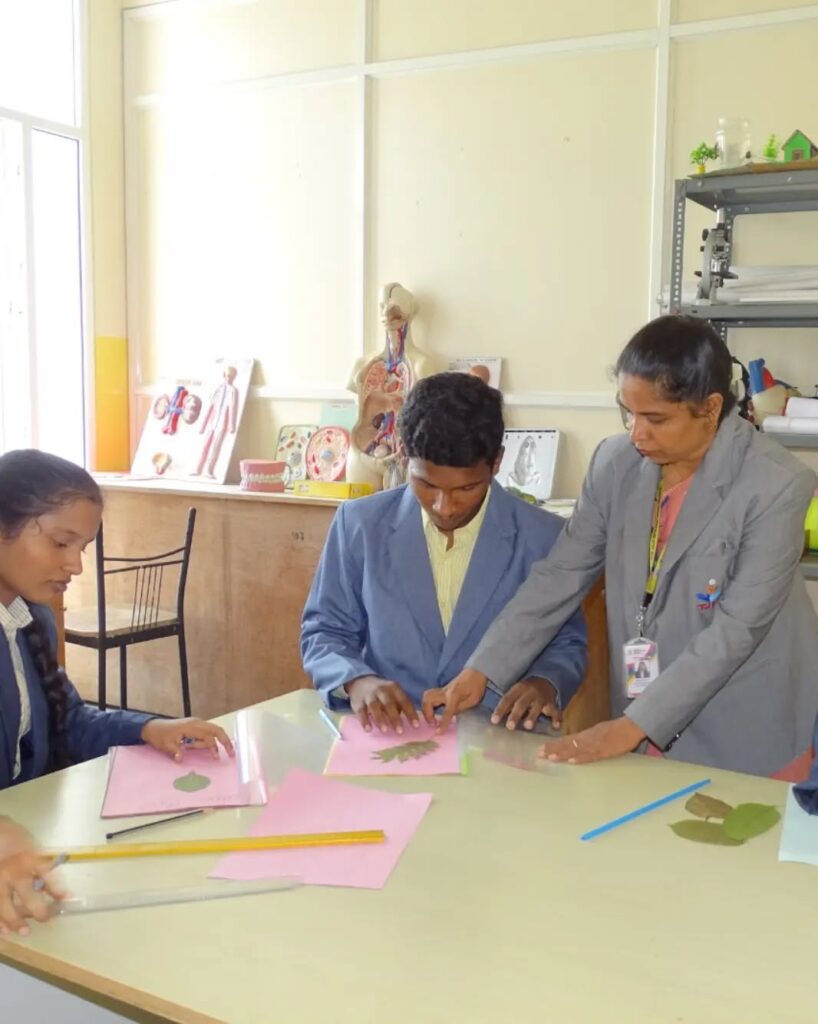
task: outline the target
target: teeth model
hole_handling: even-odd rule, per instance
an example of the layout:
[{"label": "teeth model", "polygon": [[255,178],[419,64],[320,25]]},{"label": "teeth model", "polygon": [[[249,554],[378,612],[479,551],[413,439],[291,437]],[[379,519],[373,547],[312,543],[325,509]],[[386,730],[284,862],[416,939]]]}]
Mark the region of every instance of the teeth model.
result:
[{"label": "teeth model", "polygon": [[287,473],[287,464],[282,461],[260,460],[240,460],[241,490],[270,493],[283,492],[285,488],[285,477]]}]

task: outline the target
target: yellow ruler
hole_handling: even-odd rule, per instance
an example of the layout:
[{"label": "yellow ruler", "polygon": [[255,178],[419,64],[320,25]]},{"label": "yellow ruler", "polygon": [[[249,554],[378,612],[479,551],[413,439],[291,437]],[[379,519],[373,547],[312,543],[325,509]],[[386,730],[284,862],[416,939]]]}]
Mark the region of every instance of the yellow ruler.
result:
[{"label": "yellow ruler", "polygon": [[142,857],[223,853],[246,851],[342,845],[382,843],[387,838],[382,830],[354,831],[248,837],[201,839],[164,842],[126,844],[120,843],[105,846],[73,848],[48,855],[63,863],[67,861],[73,862]]}]

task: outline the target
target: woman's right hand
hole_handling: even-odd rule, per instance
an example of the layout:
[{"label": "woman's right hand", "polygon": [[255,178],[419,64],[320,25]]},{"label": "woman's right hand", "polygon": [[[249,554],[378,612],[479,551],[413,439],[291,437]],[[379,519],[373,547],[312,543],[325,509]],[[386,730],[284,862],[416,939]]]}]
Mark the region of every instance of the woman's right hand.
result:
[{"label": "woman's right hand", "polygon": [[30,918],[43,922],[51,918],[51,901],[63,899],[67,895],[62,889],[52,871],[54,859],[39,852],[30,836],[25,829],[6,819],[0,819],[0,935],[7,935],[13,931],[26,936],[29,930],[26,920]]},{"label": "woman's right hand", "polygon": [[[444,732],[454,716],[479,704],[484,697],[488,680],[486,676],[474,669],[465,668],[451,681],[445,687],[426,690],[422,700],[422,709],[424,717],[429,725],[436,725],[438,734]],[[436,708],[443,706],[442,714],[438,720],[435,713]]]}]

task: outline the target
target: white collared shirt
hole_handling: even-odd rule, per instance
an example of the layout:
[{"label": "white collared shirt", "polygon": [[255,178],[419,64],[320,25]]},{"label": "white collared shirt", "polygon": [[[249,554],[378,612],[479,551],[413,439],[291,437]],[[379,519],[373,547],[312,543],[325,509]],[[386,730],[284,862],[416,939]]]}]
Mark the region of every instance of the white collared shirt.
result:
[{"label": "white collared shirt", "polygon": [[32,622],[32,616],[26,602],[18,596],[8,607],[0,603],[0,623],[7,639],[19,695],[20,707],[20,723],[18,733],[13,778],[17,778],[21,771],[21,741],[31,728],[31,708],[24,666],[18,642],[18,633]]}]

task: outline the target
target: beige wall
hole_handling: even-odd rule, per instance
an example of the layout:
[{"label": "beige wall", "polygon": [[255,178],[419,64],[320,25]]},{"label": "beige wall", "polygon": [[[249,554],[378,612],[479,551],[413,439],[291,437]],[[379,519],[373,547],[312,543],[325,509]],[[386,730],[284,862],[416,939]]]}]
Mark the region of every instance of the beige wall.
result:
[{"label": "beige wall", "polygon": [[[381,344],[375,315],[378,284],[399,279],[420,298],[415,340],[443,364],[448,357],[472,353],[503,355],[509,424],[559,427],[565,435],[555,492],[575,495],[591,451],[602,436],[620,428],[607,371],[622,344],[651,311],[651,248],[668,219],[651,225],[651,194],[658,172],[667,210],[672,179],[689,171],[688,152],[699,140],[712,136],[719,114],[748,115],[759,146],[772,130],[783,136],[797,126],[818,138],[813,72],[818,20],[673,39],[667,119],[667,162],[654,156],[658,4],[648,0],[553,4],[532,0],[372,0],[366,111],[366,190],[361,192],[363,88],[358,77],[363,46],[359,0],[261,0],[245,4],[163,5],[158,17],[126,23],[133,78],[126,90],[129,290],[133,388],[147,390],[161,375],[196,372],[201,361],[226,352],[251,353],[260,361],[255,383],[284,398],[255,397],[249,404],[242,454],[269,455],[281,423],[317,421],[319,391],[342,392],[354,357]],[[116,1],[90,0],[96,318],[118,327],[125,313],[119,50],[121,34]],[[738,258],[750,262],[818,262],[812,214],[769,225],[738,222]],[[736,334],[735,348],[745,358],[766,354],[775,371],[809,387],[813,382],[811,332]],[[674,24],[798,6],[768,0],[674,0]],[[628,34],[594,53],[566,40],[613,32]],[[471,51],[519,46],[481,64]],[[705,218],[693,216],[688,241],[691,258]]]},{"label": "beige wall", "polygon": [[586,0],[582,3],[546,2],[539,0],[406,0],[375,0],[372,44],[374,60],[386,60],[524,44],[531,42],[654,27],[658,18],[655,0]]},{"label": "beige wall", "polygon": [[123,156],[122,21],[121,0],[87,0],[88,24],[88,82],[90,130],[91,215],[94,312],[94,327],[96,336],[125,337],[127,332],[125,254],[124,166]]},{"label": "beige wall", "polygon": [[811,0],[673,0],[674,20],[683,23],[772,11],[797,8],[810,5]]}]

